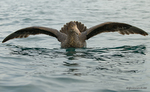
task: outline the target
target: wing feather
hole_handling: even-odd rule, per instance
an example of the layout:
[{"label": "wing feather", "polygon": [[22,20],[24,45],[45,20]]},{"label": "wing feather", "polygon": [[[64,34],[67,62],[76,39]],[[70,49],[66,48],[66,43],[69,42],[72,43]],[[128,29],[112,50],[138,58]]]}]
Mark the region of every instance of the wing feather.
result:
[{"label": "wing feather", "polygon": [[86,39],[88,39],[98,34],[106,32],[118,32],[123,35],[128,34],[126,35],[133,34],[140,34],[144,36],[148,35],[148,33],[139,28],[136,27],[125,23],[111,22],[105,22],[107,23],[103,23],[90,28],[86,31],[86,36],[87,34]]},{"label": "wing feather", "polygon": [[64,38],[65,37],[63,33],[60,32],[55,29],[44,27],[38,27],[34,26],[36,27],[29,27],[21,29],[7,36],[2,42],[3,43],[11,39],[18,38],[25,38],[29,36],[30,35],[34,35],[43,34],[55,37],[60,41],[62,41]]}]

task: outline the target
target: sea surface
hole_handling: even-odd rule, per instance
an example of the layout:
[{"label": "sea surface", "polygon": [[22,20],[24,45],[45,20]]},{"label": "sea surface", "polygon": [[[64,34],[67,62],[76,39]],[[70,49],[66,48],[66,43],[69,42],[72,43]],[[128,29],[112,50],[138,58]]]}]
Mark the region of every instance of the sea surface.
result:
[{"label": "sea surface", "polygon": [[[20,39],[14,39],[9,41],[5,43],[0,43],[0,92],[150,92],[150,36],[142,36],[137,34],[129,35],[122,35],[116,32],[114,33],[103,33],[93,37],[87,41],[87,47],[79,49],[72,48],[64,49],[61,48],[59,43],[56,38],[45,35],[28,36],[28,38]],[[110,21],[127,23],[138,27],[144,30],[150,34],[150,0],[0,0],[0,42],[8,35],[13,32],[19,29],[32,26],[41,26],[53,28],[60,30],[63,25],[68,22],[73,21],[80,21],[89,28],[96,25],[101,23]]]}]

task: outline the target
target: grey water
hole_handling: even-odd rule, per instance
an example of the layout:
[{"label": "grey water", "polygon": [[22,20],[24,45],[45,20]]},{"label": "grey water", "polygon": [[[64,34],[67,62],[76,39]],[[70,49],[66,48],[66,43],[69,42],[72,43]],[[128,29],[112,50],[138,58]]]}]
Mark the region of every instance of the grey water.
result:
[{"label": "grey water", "polygon": [[[116,32],[117,33],[103,33],[91,38],[87,42],[87,47],[78,49],[73,48],[63,49],[61,48],[59,43],[56,38],[44,35],[29,36],[28,38],[20,39],[14,39],[9,41],[5,43],[0,43],[0,92],[149,92],[150,90],[150,36],[145,37],[137,34],[131,35],[122,35]],[[127,23],[138,27],[144,30],[150,34],[150,0],[0,0],[0,41],[2,41],[6,36],[15,31],[19,29],[31,26],[42,26],[47,27],[54,28],[58,30],[66,23],[72,21],[79,21],[89,28],[95,25],[105,22],[111,21]]]}]

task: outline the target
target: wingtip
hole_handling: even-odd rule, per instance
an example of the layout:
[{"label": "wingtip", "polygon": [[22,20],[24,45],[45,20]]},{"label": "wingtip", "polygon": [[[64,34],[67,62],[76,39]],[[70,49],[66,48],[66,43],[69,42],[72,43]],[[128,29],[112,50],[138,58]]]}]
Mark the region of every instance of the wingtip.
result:
[{"label": "wingtip", "polygon": [[140,34],[144,36],[148,36],[148,33],[141,29],[137,27],[133,26],[129,29],[137,30],[136,31],[135,33],[138,34]]},{"label": "wingtip", "polygon": [[7,41],[3,40],[2,43],[5,43]]},{"label": "wingtip", "polygon": [[140,35],[147,36],[148,36],[148,33],[146,32]]},{"label": "wingtip", "polygon": [[150,34],[146,33],[145,36],[148,36]]},{"label": "wingtip", "polygon": [[4,43],[9,40],[6,38],[1,42]]}]

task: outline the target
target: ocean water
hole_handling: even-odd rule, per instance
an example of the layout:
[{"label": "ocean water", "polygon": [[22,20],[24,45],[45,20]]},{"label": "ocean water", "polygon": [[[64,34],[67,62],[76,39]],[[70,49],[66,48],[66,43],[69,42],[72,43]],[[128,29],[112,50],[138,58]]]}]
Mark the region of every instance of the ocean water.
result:
[{"label": "ocean water", "polygon": [[[77,49],[73,48],[65,49],[60,48],[60,44],[57,39],[49,36],[43,35],[29,36],[28,38],[20,39],[14,39],[9,41],[5,43],[0,43],[0,92],[149,92],[150,90],[150,36],[145,37],[137,34],[131,35],[121,35],[117,33],[102,33],[92,38],[87,41],[87,48]],[[89,28],[93,26],[101,23],[110,21],[127,23],[138,27],[144,30],[150,34],[150,0],[0,0],[0,41],[2,41],[6,36],[15,31],[19,29],[31,26],[41,26],[53,28],[60,30],[61,27],[66,23],[72,21],[79,21],[86,25]]]}]

